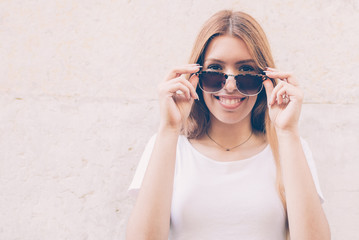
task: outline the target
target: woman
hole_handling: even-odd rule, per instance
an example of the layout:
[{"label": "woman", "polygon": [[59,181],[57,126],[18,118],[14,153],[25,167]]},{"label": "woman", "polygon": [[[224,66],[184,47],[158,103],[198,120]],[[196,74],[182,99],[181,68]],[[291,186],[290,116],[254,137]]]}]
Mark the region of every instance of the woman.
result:
[{"label": "woman", "polygon": [[253,18],[243,12],[220,11],[209,19],[204,25],[195,43],[189,64],[173,69],[159,88],[159,94],[161,117],[159,130],[146,147],[130,189],[133,193],[140,188],[134,208],[127,227],[127,239],[225,239],[286,239],[289,234],[291,239],[330,239],[330,230],[321,204],[322,196],[310,150],[298,135],[298,121],[301,109],[303,94],[293,74],[275,69],[269,46],[263,30]]}]

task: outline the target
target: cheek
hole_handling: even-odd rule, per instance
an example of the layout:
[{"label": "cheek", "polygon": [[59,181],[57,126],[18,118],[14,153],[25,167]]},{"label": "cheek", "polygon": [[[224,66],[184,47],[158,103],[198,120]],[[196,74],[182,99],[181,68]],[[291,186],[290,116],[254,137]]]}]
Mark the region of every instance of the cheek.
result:
[{"label": "cheek", "polygon": [[212,96],[212,95],[208,93],[204,93],[203,91],[203,98],[205,103],[207,107],[215,100]]},{"label": "cheek", "polygon": [[251,107],[252,108],[253,108],[256,102],[257,98],[257,96],[251,96],[253,97],[249,97],[248,102],[248,103]]}]

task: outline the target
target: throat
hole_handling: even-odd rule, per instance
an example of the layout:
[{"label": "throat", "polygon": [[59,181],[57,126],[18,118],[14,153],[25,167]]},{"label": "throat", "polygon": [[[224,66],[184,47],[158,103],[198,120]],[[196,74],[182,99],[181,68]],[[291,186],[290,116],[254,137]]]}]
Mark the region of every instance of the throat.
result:
[{"label": "throat", "polygon": [[211,137],[209,133],[208,132],[207,130],[206,134],[209,139],[219,147],[222,149],[223,149],[228,152],[235,149],[240,147],[248,142],[251,138],[253,134],[253,131],[251,131],[249,136],[243,141],[242,141],[231,147],[228,147],[224,146]]}]

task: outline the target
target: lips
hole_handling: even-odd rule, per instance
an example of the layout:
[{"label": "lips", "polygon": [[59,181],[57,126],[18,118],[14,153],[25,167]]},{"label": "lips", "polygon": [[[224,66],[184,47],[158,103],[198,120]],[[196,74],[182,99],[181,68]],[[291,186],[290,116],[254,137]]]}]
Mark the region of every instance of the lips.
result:
[{"label": "lips", "polygon": [[224,108],[229,109],[234,109],[240,106],[242,102],[246,99],[246,97],[232,96],[214,96]]}]

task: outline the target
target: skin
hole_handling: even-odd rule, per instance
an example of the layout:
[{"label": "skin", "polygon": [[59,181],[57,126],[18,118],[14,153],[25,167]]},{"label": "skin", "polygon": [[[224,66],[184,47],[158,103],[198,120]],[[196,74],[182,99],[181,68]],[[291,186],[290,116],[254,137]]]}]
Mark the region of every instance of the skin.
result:
[{"label": "skin", "polygon": [[[231,125],[241,125],[245,122],[250,122],[250,114],[257,98],[256,96],[247,97],[239,92],[237,89],[234,77],[230,76],[227,81],[225,87],[219,92],[214,94],[206,93],[204,91],[204,100],[211,113],[211,120],[213,124],[214,119],[216,119],[215,123],[220,122]],[[222,36],[214,39],[209,45],[205,55],[205,59],[203,69],[209,71],[218,71],[235,75],[243,71],[250,72],[255,72],[251,69],[255,67],[254,62],[242,62],[248,60],[252,60],[246,45],[240,40],[236,38]],[[216,97],[220,96],[226,99],[241,99],[240,106],[234,109],[229,109],[224,106],[229,106],[235,105],[223,105]],[[231,54],[227,54],[229,49],[232,49]]]},{"label": "skin", "polygon": [[[198,78],[195,74],[187,81],[182,75],[198,72],[200,66],[193,64],[174,68],[159,87],[159,95],[161,115],[160,125],[154,147],[138,197],[127,227],[127,239],[168,239],[170,220],[170,215],[177,142],[183,122],[188,118],[194,99],[198,98],[195,89],[198,83]],[[274,125],[278,136],[279,152],[283,175],[283,179],[286,195],[289,227],[292,240],[299,239],[330,239],[330,230],[315,187],[301,144],[298,132],[298,124],[303,98],[303,94],[293,74],[269,68],[266,73],[270,78],[282,79],[275,88],[269,79],[264,82],[265,91],[268,97],[268,105],[270,118]],[[246,97],[237,91],[234,79],[229,77],[224,87],[219,93],[213,94],[204,93],[204,100],[210,111],[211,125],[209,131],[210,136],[223,146],[232,147],[244,141],[251,134],[250,116],[256,97]],[[204,69],[220,71],[230,74],[236,74],[240,71],[250,71],[250,67],[237,63],[244,60],[251,60],[247,47],[241,39],[229,36],[220,36],[213,39],[208,48],[205,55]],[[204,154],[218,161],[232,161],[252,156],[262,150],[267,144],[264,136],[260,134],[255,134],[246,143],[232,151],[227,152],[205,136],[191,141],[192,145]],[[240,104],[227,106],[218,100],[218,96],[225,98],[232,98],[241,99]],[[220,69],[213,69],[213,59],[220,60]],[[289,102],[283,101],[283,95],[288,96]],[[179,89],[183,94],[178,94]]]},{"label": "skin", "polygon": [[[208,131],[209,135],[221,145],[229,148],[237,145],[247,140],[252,131],[250,120],[251,120],[251,112],[258,96],[245,96],[237,90],[235,78],[229,76],[223,89],[218,92],[213,94],[204,92],[203,95],[205,102],[210,111],[211,126]],[[228,74],[236,75],[241,72],[253,73],[256,66],[251,56],[247,47],[243,41],[237,38],[226,36],[219,36],[212,40],[208,46],[205,56],[203,69],[207,71],[219,71]],[[225,151],[211,140],[205,135],[198,139],[191,140],[192,145],[198,150],[212,159],[219,161],[233,161],[247,158],[261,151],[266,145],[264,134],[254,134],[245,144],[228,152]],[[235,99],[240,102],[238,104],[222,104],[218,97],[222,99]]]}]

